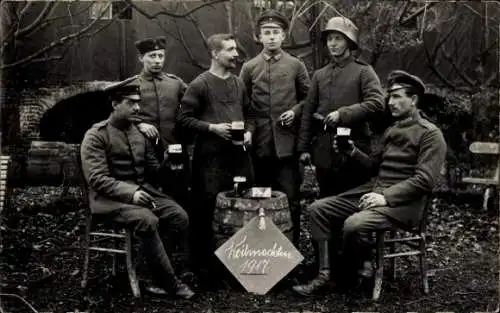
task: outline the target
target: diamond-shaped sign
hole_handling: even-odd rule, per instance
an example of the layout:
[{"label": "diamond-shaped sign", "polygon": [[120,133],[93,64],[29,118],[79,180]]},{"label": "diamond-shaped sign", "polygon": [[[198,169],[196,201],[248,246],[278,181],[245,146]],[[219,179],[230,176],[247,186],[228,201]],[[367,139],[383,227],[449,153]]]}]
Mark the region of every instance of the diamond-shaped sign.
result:
[{"label": "diamond-shaped sign", "polygon": [[303,260],[303,256],[300,253],[272,221],[270,218],[257,216],[252,219],[221,246],[215,252],[216,255],[248,292],[259,294],[265,294],[277,283]]}]

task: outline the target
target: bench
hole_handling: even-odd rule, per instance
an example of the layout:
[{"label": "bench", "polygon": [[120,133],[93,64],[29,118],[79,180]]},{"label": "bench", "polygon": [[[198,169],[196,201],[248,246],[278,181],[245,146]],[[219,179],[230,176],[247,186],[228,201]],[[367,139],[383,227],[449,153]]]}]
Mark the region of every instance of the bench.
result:
[{"label": "bench", "polygon": [[469,146],[469,150],[474,154],[493,155],[499,156],[498,157],[497,165],[493,177],[479,178],[481,177],[466,177],[462,178],[462,182],[467,183],[484,185],[488,186],[485,191],[483,197],[483,209],[488,210],[488,205],[489,199],[493,196],[493,192],[499,184],[500,180],[500,144],[492,142],[481,142],[474,142]]}]

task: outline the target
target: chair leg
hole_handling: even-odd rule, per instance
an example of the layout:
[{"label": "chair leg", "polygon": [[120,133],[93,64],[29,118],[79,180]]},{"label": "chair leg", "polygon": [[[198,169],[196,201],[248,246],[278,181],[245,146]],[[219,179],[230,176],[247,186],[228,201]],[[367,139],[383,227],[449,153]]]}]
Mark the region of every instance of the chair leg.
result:
[{"label": "chair leg", "polygon": [[[391,258],[390,261],[390,277],[392,281],[395,281],[396,277],[396,258]],[[389,250],[391,254],[395,253],[396,251],[396,242],[395,244],[394,242],[389,245]],[[390,237],[392,238],[396,238],[397,231],[395,230],[391,230],[390,233]]]},{"label": "chair leg", "polygon": [[427,272],[426,251],[426,241],[425,234],[421,232],[420,237],[421,235],[420,244],[420,257],[419,255],[420,267],[421,276],[423,287],[423,292],[428,295],[429,290],[428,277]]},{"label": "chair leg", "polygon": [[[117,273],[117,257],[115,253],[112,253],[112,276],[115,277]],[[114,249],[118,249],[119,248],[118,244],[118,240],[115,238],[113,238],[113,247]],[[114,232],[115,234],[119,232],[115,230]]]},{"label": "chair leg", "polygon": [[138,298],[141,296],[140,291],[139,285],[136,273],[134,263],[133,265],[132,253],[133,249],[132,242],[132,232],[128,230],[127,229],[126,238],[126,260],[127,270],[131,286],[132,292],[134,296],[134,297]]},{"label": "chair leg", "polygon": [[82,278],[81,283],[81,287],[86,289],[88,281],[88,276],[89,256],[90,252],[89,248],[90,242],[90,234],[92,223],[91,217],[87,217],[85,230],[83,246],[84,252],[84,260]]},{"label": "chair leg", "polygon": [[384,259],[384,242],[385,232],[381,231],[376,233],[376,263],[375,278],[372,299],[376,301],[379,299],[382,288],[383,275],[384,265],[383,263]]}]

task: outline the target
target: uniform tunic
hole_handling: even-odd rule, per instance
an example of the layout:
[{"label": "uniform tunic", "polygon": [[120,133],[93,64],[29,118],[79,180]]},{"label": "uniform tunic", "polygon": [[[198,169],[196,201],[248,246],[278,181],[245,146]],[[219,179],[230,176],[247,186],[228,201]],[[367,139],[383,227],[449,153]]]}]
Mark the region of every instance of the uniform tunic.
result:
[{"label": "uniform tunic", "polygon": [[175,129],[175,123],[180,101],[184,93],[187,86],[180,78],[172,74],[160,73],[157,75],[151,75],[150,73],[142,72],[138,75],[137,82],[140,86],[141,98],[141,108],[139,114],[139,118],[144,122],[154,125],[159,131],[163,148],[170,144],[180,143],[182,138],[178,138]]},{"label": "uniform tunic", "polygon": [[[306,97],[310,82],[306,67],[300,60],[283,51],[273,57],[262,52],[254,58],[243,64],[240,75],[251,97],[251,106],[252,114],[255,118],[255,131],[253,135],[253,143],[257,156],[262,157],[268,156],[281,158],[294,155],[296,151],[297,135],[300,118],[302,114],[302,102]],[[287,110],[293,110],[295,114],[295,123],[291,126],[283,126],[280,121],[279,116]]]},{"label": "uniform tunic", "polygon": [[245,176],[251,185],[253,181],[253,172],[249,155],[242,147],[232,144],[231,140],[226,140],[209,131],[209,124],[228,123],[235,121],[245,121],[246,130],[252,129],[252,123],[246,119],[249,103],[244,85],[239,78],[233,75],[224,80],[207,71],[201,74],[190,83],[183,98],[178,123],[195,133],[195,143],[193,158],[193,195],[195,203],[195,208],[191,218],[193,227],[196,244],[195,252],[201,254],[195,259],[200,262],[213,255],[213,248],[212,223],[216,197],[219,192],[233,189],[233,176]]},{"label": "uniform tunic", "polygon": [[[240,75],[251,97],[251,104],[250,108],[255,125],[255,129],[252,138],[252,143],[255,154],[254,163],[255,167],[256,181],[259,186],[268,186],[286,193],[290,204],[294,226],[294,241],[298,243],[300,228],[300,212],[298,206],[298,194],[299,178],[296,148],[298,133],[302,111],[302,102],[306,97],[310,82],[306,67],[300,60],[283,51],[272,56],[263,51],[258,55],[242,65]],[[291,110],[295,113],[294,122],[291,126],[282,125],[279,116],[287,110]]]},{"label": "uniform tunic", "polygon": [[186,132],[182,132],[180,128],[175,127],[176,121],[181,99],[185,91],[187,86],[182,79],[172,74],[162,72],[156,75],[143,71],[137,77],[135,82],[140,86],[141,98],[139,117],[141,121],[155,126],[159,132],[160,136],[160,143],[155,147],[157,159],[162,160],[164,150],[171,144],[183,143],[183,161],[184,169],[181,171],[170,171],[168,167],[163,170],[161,180],[161,184],[164,192],[172,196],[185,207],[189,207],[190,164],[187,149],[190,139]]},{"label": "uniform tunic", "polygon": [[370,151],[370,134],[367,119],[374,118],[384,110],[384,98],[379,79],[371,66],[351,57],[339,63],[332,62],[315,72],[311,81],[311,85],[304,106],[299,135],[298,148],[299,153],[310,152],[316,168],[322,196],[332,195],[353,187],[363,182],[367,178],[357,172],[355,166],[348,161],[343,156],[336,154],[332,147],[333,136],[323,130],[323,122],[317,121],[313,118],[313,113],[318,113],[325,117],[332,111],[339,110],[340,116],[339,124],[351,127],[351,136],[355,143],[365,151]]},{"label": "uniform tunic", "polygon": [[[153,149],[150,144],[133,124],[124,129],[118,129],[108,120],[96,124],[86,132],[81,147],[82,170],[89,189],[89,206],[93,213],[134,230],[134,234],[142,238],[142,242],[147,260],[155,281],[159,286],[169,289],[176,283],[176,278],[158,232],[158,224],[162,223],[170,234],[182,237],[188,226],[188,220],[187,213],[171,198],[157,190],[150,182],[156,180],[160,166],[157,160]],[[133,204],[133,194],[140,189],[146,191],[155,198],[156,208]]]},{"label": "uniform tunic", "polygon": [[401,227],[411,227],[417,225],[421,218],[427,197],[433,190],[445,159],[447,146],[441,131],[437,127],[422,116],[420,112],[416,112],[410,119],[398,122],[387,129],[383,136],[383,144],[381,149],[370,157],[361,151],[356,149],[352,157],[364,169],[377,175],[368,182],[338,195],[318,200],[311,207],[311,217],[313,221],[312,232],[314,239],[328,238],[331,230],[332,219],[341,220],[358,211],[357,203],[362,195],[369,192],[375,192],[384,195],[387,202],[387,206],[371,208],[371,210],[385,216]]}]

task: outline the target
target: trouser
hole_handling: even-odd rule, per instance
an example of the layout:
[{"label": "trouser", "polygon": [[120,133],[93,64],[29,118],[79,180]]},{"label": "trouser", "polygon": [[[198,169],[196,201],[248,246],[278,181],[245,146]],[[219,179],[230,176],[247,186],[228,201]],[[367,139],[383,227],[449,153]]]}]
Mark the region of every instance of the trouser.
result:
[{"label": "trouser", "polygon": [[274,190],[278,190],[284,192],[287,196],[289,202],[289,206],[292,219],[293,229],[292,241],[297,248],[298,246],[300,235],[300,208],[298,196],[299,192],[300,178],[298,165],[298,161],[296,157],[291,156],[283,158],[271,157],[254,157],[256,183],[257,186],[270,187]]},{"label": "trouser", "polygon": [[[350,264],[352,270],[357,270],[365,260],[369,260],[371,256],[371,244],[370,239],[373,231],[390,229],[395,221],[383,214],[371,209],[361,211],[358,206],[360,197],[371,190],[360,190],[360,192],[343,195],[327,197],[316,201],[308,207],[308,212],[311,223],[311,234],[314,240],[318,242],[324,242],[331,239],[330,249],[331,255],[335,255],[339,249],[342,249],[346,264]],[[329,256],[320,256],[320,260],[323,259]]]},{"label": "trouser", "polygon": [[240,146],[234,146],[230,144],[222,144],[218,142],[213,143],[208,141],[195,145],[193,164],[193,208],[190,213],[191,229],[190,233],[191,243],[191,257],[193,269],[198,270],[210,270],[215,264],[219,264],[214,255],[215,247],[215,240],[212,225],[213,221],[217,195],[219,192],[233,189],[233,176],[245,176],[249,185],[253,185],[254,179],[253,168],[249,154]]},{"label": "trouser", "polygon": [[177,279],[173,267],[167,254],[159,233],[159,229],[166,230],[172,239],[176,237],[180,240],[185,240],[189,221],[187,213],[174,201],[165,197],[155,197],[156,208],[151,209],[139,206],[129,206],[117,210],[110,219],[122,226],[132,229],[135,237],[141,241],[142,248],[154,283],[163,288],[170,289],[177,283]]}]

